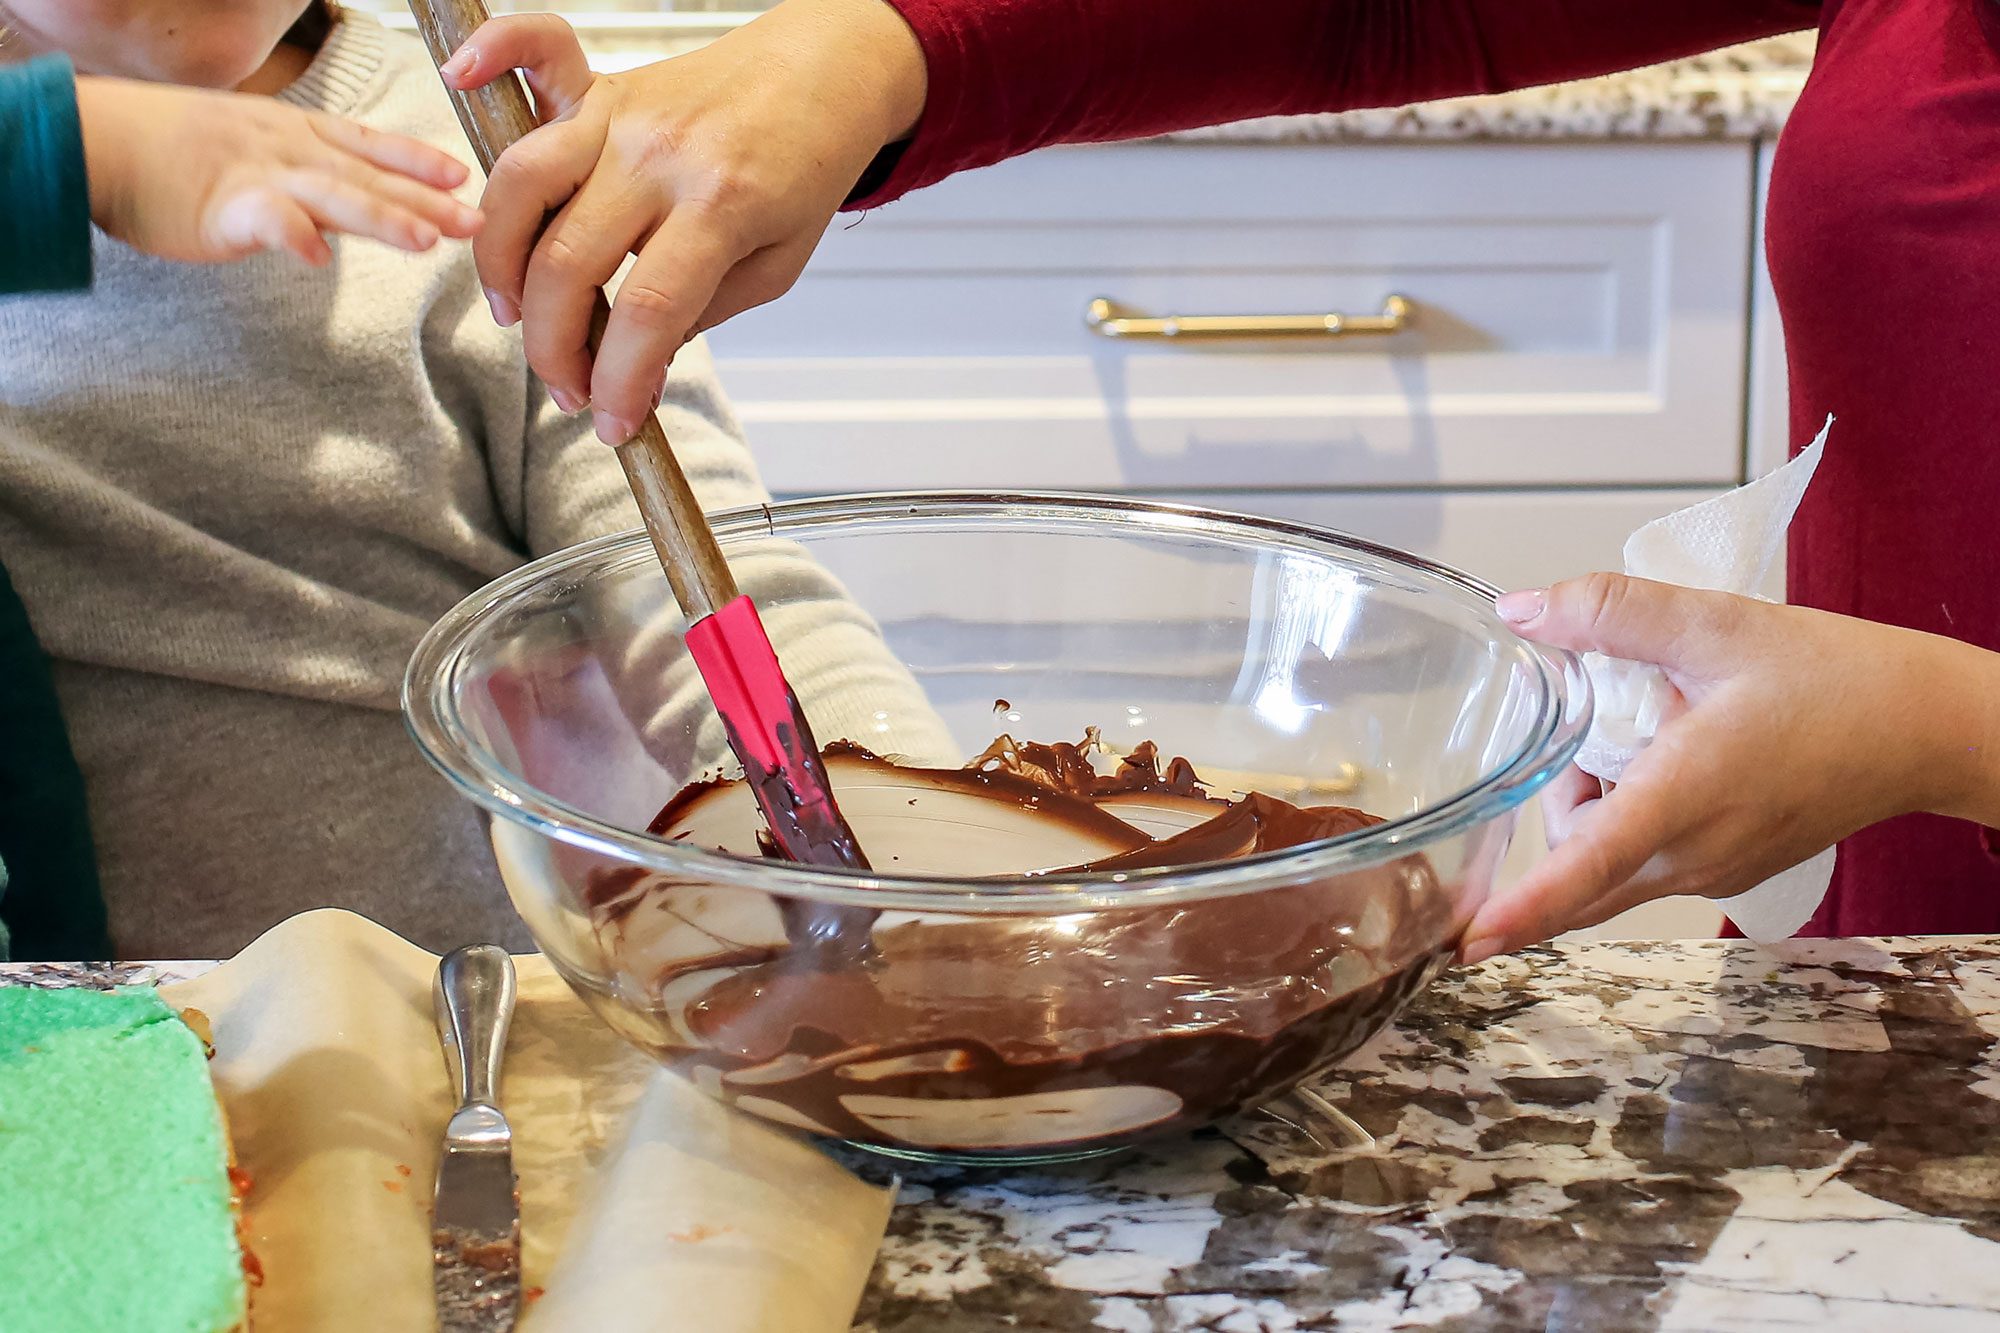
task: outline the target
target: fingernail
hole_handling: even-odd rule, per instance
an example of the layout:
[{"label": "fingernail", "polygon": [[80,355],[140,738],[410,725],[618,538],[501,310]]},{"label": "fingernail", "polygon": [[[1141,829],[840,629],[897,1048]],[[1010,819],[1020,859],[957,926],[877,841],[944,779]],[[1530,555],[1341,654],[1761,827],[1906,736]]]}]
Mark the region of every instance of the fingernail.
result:
[{"label": "fingernail", "polygon": [[[484,293],[496,323],[503,328],[511,327],[519,321],[518,308],[506,297],[491,289],[484,289]],[[574,412],[577,408],[565,408],[564,410]],[[559,402],[562,395],[557,395]]]},{"label": "fingernail", "polygon": [[1473,966],[1483,962],[1501,952],[1501,942],[1497,937],[1485,936],[1462,943],[1459,952],[1459,961],[1462,966]]},{"label": "fingernail", "polygon": [[553,399],[564,414],[574,416],[588,408],[588,400],[580,398],[565,390],[552,388],[550,392]]},{"label": "fingernail", "polygon": [[448,76],[462,75],[470,69],[476,57],[476,53],[472,47],[464,46],[440,66],[440,72]]},{"label": "fingernail", "polygon": [[1496,600],[1496,609],[1501,618],[1513,624],[1525,624],[1538,618],[1546,609],[1546,592],[1538,589],[1506,593]]},{"label": "fingernail", "polygon": [[601,411],[594,413],[594,422],[596,433],[601,441],[608,445],[619,446],[629,441],[636,432],[636,427],[606,412]]}]

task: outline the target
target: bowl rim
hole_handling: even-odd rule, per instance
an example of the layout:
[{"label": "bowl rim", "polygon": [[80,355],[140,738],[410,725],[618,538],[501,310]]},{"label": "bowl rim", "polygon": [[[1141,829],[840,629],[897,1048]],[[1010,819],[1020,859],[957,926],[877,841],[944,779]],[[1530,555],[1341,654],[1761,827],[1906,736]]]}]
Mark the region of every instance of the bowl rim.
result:
[{"label": "bowl rim", "polygon": [[[1536,665],[1542,688],[1534,723],[1515,751],[1479,781],[1429,806],[1338,837],[1234,861],[1065,876],[1014,876],[979,880],[907,873],[870,873],[739,857],[669,841],[608,823],[527,784],[474,739],[456,710],[453,688],[467,647],[490,621],[557,571],[601,561],[606,556],[653,558],[644,529],[633,529],[582,542],[524,564],[466,597],[427,631],[408,662],[401,697],[406,728],[427,760],[467,797],[495,816],[553,840],[663,873],[816,901],[896,910],[1054,914],[1233,896],[1365,870],[1405,856],[1503,815],[1524,803],[1570,763],[1583,744],[1594,708],[1590,681],[1577,654],[1520,639],[1495,620]],[[709,516],[718,539],[795,536],[813,529],[893,513],[902,518],[1029,517],[1090,521],[1154,532],[1240,538],[1248,533],[1297,551],[1358,555],[1446,583],[1491,602],[1500,590],[1450,566],[1334,529],[1208,507],[1083,493],[926,490],[836,495],[733,508]]]}]

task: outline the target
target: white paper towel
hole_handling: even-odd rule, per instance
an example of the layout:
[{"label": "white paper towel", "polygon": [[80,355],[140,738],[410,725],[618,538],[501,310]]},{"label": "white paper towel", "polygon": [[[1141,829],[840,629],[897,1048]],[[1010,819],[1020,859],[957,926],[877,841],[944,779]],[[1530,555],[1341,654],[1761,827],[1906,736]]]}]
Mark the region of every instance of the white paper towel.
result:
[{"label": "white paper towel", "polygon": [[[1816,439],[1793,460],[1741,488],[1648,523],[1633,533],[1624,546],[1625,573],[1634,577],[1755,597],[1783,545],[1787,530],[1819,463],[1833,420],[1830,416]],[[1586,772],[1607,781],[1617,781],[1626,766],[1649,742],[1676,691],[1658,667],[1588,653],[1583,658],[1597,697],[1594,724],[1576,763]],[[1835,852],[1830,849],[1719,906],[1749,939],[1765,943],[1788,938],[1806,923],[1822,902],[1832,874]]]}]

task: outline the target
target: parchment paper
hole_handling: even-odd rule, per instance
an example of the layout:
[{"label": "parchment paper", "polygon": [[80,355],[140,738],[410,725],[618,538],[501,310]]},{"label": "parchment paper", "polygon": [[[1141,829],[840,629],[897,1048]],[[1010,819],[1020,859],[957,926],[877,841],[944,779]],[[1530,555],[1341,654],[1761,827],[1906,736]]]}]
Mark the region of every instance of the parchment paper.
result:
[{"label": "parchment paper", "polygon": [[[539,957],[516,958],[520,990],[500,1096],[513,1127],[522,1205],[524,1285],[542,1289],[521,1324],[530,1333],[701,1329],[705,1333],[834,1333],[848,1329],[887,1221],[892,1192],[866,1185],[805,1141],[721,1106],[658,1068],[604,1028]],[[213,1068],[240,1165],[252,1178],[246,1206],[249,1243],[266,1276],[251,1305],[254,1333],[432,1330],[429,1212],[439,1140],[452,1103],[431,1014],[435,957],[356,915],[323,910],[287,920],[208,975],[162,989],[169,1001],[209,1016],[216,1053]]]}]

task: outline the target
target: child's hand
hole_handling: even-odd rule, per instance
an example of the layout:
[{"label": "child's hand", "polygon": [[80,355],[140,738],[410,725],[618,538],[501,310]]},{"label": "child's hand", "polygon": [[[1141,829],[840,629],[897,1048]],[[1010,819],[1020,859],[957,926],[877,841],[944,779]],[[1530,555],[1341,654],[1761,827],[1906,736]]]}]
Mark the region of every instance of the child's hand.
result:
[{"label": "child's hand", "polygon": [[426,250],[442,236],[468,237],[478,229],[481,216],[448,193],[469,176],[465,166],[426,144],[264,98],[86,76],[76,82],[93,218],[105,231],[138,249],[170,259],[199,262],[233,261],[264,251],[288,251],[311,265],[325,265],[332,257],[324,232],[349,232],[413,251]]},{"label": "child's hand", "polygon": [[[479,87],[515,68],[525,69],[548,124],[508,151],[496,164],[483,203],[490,223],[474,249],[479,269],[500,322],[522,319],[527,359],[564,408],[593,405],[599,437],[621,445],[649,411],[669,363],[689,337],[789,290],[840,205],[882,146],[911,129],[922,108],[927,76],[918,41],[893,8],[879,0],[790,0],[700,51],[620,75],[594,78],[568,25],[546,14],[501,18],[483,25],[442,69],[449,85],[462,90]],[[595,365],[586,342],[597,291],[613,278],[629,253],[639,257],[623,281]]]},{"label": "child's hand", "polygon": [[1487,902],[1467,930],[1460,957],[1472,961],[1603,920],[1647,900],[1678,894],[1733,897],[1873,822],[1918,809],[1987,820],[2000,796],[2000,779],[1981,771],[1982,745],[1992,735],[2000,657],[1953,640],[1804,609],[1602,574],[1504,598],[1500,608],[1525,638],[1659,665],[1683,701],[1611,789],[1572,769],[1543,796],[1551,852],[1515,886]]}]

